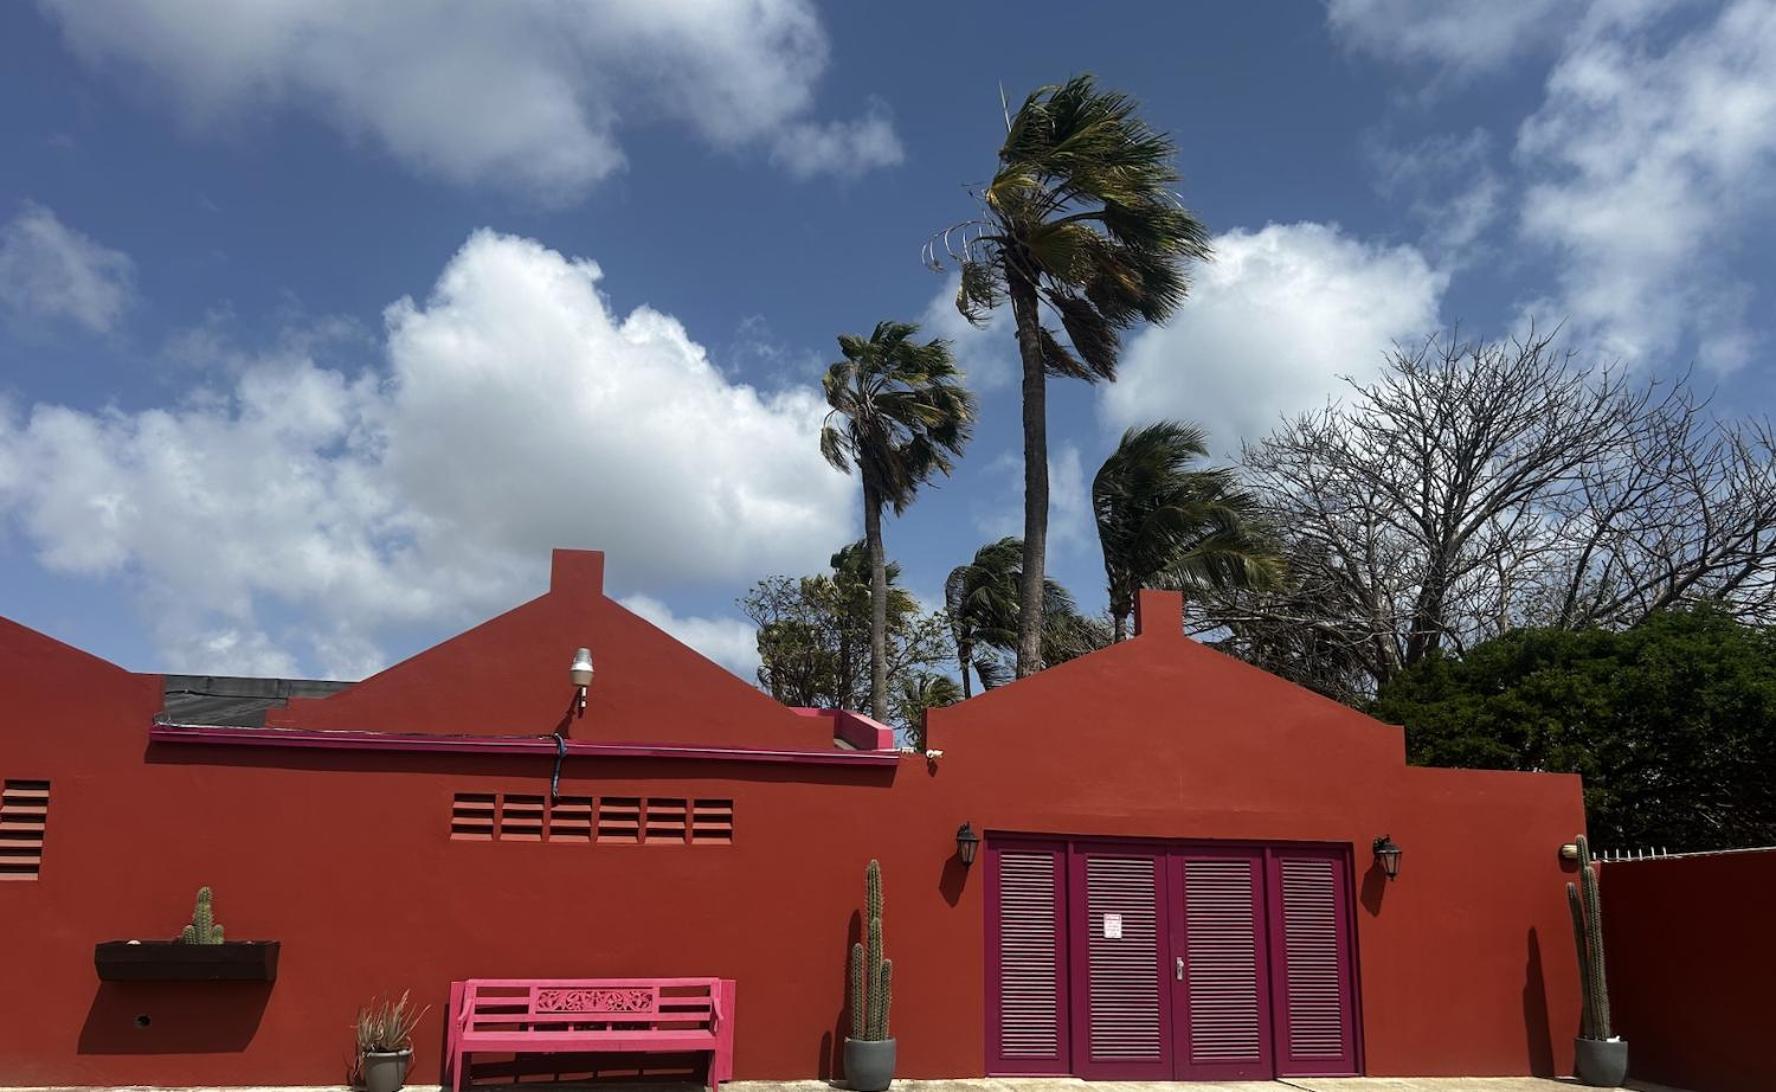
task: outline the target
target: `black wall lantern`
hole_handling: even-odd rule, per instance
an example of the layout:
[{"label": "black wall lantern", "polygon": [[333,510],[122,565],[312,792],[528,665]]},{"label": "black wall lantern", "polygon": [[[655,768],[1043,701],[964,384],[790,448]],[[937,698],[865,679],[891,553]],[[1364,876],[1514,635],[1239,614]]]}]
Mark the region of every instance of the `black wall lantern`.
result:
[{"label": "black wall lantern", "polygon": [[1372,850],[1376,861],[1381,867],[1388,880],[1392,881],[1398,875],[1402,850],[1387,834],[1375,839],[1372,844]]},{"label": "black wall lantern", "polygon": [[976,857],[981,839],[972,827],[971,823],[965,821],[958,829],[956,836],[957,854],[964,867],[971,866]]}]

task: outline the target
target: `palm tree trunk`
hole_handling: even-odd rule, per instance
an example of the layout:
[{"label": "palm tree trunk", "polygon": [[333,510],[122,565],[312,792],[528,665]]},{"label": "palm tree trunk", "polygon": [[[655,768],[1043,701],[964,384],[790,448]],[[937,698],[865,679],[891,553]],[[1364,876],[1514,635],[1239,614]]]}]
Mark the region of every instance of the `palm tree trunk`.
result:
[{"label": "palm tree trunk", "polygon": [[1121,613],[1113,613],[1113,643],[1119,643],[1126,639],[1127,634],[1126,617]]},{"label": "palm tree trunk", "polygon": [[972,642],[964,641],[957,641],[957,651],[963,697],[965,701],[972,696],[971,675]]},{"label": "palm tree trunk", "polygon": [[870,644],[870,716],[878,722],[887,722],[887,653],[886,642],[887,580],[881,524],[882,499],[866,479],[863,489],[865,510],[864,515],[866,547],[870,566],[870,597],[871,603]]},{"label": "palm tree trunk", "polygon": [[1022,414],[1024,438],[1025,519],[1015,675],[1021,679],[1041,669],[1041,654],[1046,544],[1049,496],[1046,425],[1046,376],[1041,345],[1038,301],[1035,284],[1014,271],[1007,277],[1022,365]]}]

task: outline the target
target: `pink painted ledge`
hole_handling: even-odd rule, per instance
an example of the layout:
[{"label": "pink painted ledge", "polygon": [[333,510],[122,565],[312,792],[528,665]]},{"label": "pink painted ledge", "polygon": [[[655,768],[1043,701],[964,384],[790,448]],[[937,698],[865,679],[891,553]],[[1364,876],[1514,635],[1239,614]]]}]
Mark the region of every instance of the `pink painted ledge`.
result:
[{"label": "pink painted ledge", "polygon": [[[426,753],[527,754],[556,754],[558,745],[553,737],[486,736],[482,737],[348,731],[237,727],[162,723],[149,727],[149,741],[154,743],[358,751],[392,751]],[[896,765],[901,757],[895,750],[796,750],[657,743],[567,741],[566,754],[571,757],[609,757],[741,762],[799,765],[887,767]]]},{"label": "pink painted ledge", "polygon": [[812,707],[792,707],[798,715],[832,719],[835,738],[858,751],[892,751],[896,749],[893,729],[862,714],[845,709]]}]

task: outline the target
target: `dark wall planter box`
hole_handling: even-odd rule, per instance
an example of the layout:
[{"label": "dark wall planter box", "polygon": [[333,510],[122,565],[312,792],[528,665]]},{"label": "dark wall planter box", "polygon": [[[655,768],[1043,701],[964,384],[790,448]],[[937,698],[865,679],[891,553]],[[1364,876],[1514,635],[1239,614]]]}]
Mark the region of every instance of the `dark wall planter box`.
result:
[{"label": "dark wall planter box", "polygon": [[215,945],[202,945],[168,941],[109,941],[96,944],[94,959],[99,978],[108,981],[275,981],[280,941],[228,941]]}]

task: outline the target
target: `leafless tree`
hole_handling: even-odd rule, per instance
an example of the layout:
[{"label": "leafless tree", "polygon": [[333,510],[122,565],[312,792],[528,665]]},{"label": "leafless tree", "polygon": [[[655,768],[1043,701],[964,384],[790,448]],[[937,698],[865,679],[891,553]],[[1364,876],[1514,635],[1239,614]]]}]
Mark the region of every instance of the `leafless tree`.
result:
[{"label": "leafless tree", "polygon": [[1522,341],[1465,344],[1452,334],[1391,352],[1379,379],[1351,385],[1348,399],[1294,419],[1243,453],[1245,470],[1289,559],[1291,576],[1280,593],[1207,593],[1194,607],[1197,628],[1217,631],[1229,650],[1343,699],[1360,698],[1411,664],[1524,625],[1628,627],[1664,607],[1701,599],[1717,599],[1753,620],[1776,619],[1776,475],[1772,431],[1763,423],[1721,420],[1692,392],[1687,375],[1662,382],[1635,379],[1619,369],[1586,370],[1548,336],[1531,331]]}]

